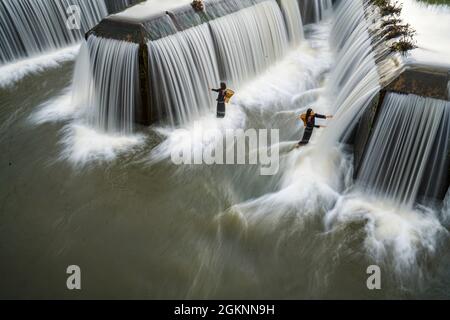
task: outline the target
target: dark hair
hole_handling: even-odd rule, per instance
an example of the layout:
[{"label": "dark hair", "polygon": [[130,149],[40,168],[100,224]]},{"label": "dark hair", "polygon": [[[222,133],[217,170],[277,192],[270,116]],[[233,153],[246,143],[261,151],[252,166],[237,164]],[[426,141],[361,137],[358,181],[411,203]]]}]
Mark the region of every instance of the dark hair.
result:
[{"label": "dark hair", "polygon": [[310,107],[307,111],[306,115],[306,119],[310,119],[308,118],[312,115],[311,114],[313,111]]},{"label": "dark hair", "polygon": [[225,82],[221,82],[220,86],[222,90],[228,89],[227,88],[227,86]]}]

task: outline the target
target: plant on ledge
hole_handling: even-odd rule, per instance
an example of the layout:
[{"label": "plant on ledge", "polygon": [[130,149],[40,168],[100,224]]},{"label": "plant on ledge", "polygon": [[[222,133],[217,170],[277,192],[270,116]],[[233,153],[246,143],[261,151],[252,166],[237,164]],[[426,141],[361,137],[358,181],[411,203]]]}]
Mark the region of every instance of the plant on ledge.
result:
[{"label": "plant on ledge", "polygon": [[191,4],[195,11],[204,11],[204,4],[202,0],[193,0],[192,4]]},{"label": "plant on ledge", "polygon": [[370,0],[370,3],[377,7],[382,18],[382,21],[380,26],[381,30],[381,35],[386,40],[399,39],[391,44],[390,47],[391,52],[397,52],[406,55],[409,51],[417,48],[416,42],[414,38],[417,32],[408,24],[402,24],[402,20],[400,17],[402,10],[402,5],[396,0]]}]

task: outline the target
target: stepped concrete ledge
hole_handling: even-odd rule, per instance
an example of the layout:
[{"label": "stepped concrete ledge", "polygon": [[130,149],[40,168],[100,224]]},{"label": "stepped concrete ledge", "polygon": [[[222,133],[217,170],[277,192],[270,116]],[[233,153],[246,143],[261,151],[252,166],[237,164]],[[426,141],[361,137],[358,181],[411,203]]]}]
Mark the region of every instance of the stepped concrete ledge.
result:
[{"label": "stepped concrete ledge", "polygon": [[[354,168],[355,178],[357,177],[367,144],[368,144],[376,120],[387,93],[412,94],[423,97],[441,100],[450,101],[450,70],[440,67],[421,65],[408,65],[401,74],[390,83],[385,86],[376,96],[362,117],[355,131],[351,142],[354,147]],[[449,166],[447,182],[439,196],[440,200],[444,199],[446,192],[450,186],[450,166]],[[450,153],[448,162],[450,163]]]},{"label": "stepped concrete ledge", "polygon": [[[161,3],[143,2],[130,7],[123,11],[109,16],[104,19],[86,34],[86,38],[92,35],[104,38],[140,43],[156,40],[196,26],[225,15],[231,14],[240,10],[268,0],[204,0],[205,11],[195,11],[191,4],[192,0],[168,0]],[[154,28],[155,24],[158,24],[158,28]],[[178,17],[184,19],[176,19]]]},{"label": "stepped concrete ledge", "polygon": [[191,4],[192,0],[169,0],[161,2],[150,1],[136,4],[121,12],[108,16],[86,34],[86,40],[91,36],[140,44],[139,55],[139,70],[140,100],[135,109],[135,122],[142,125],[148,126],[160,120],[156,110],[153,106],[152,96],[150,92],[150,78],[148,62],[148,42],[157,40],[194,27],[210,21],[233,13],[268,0],[204,0],[205,11],[195,11]]},{"label": "stepped concrete ledge", "polygon": [[422,65],[416,65],[408,68],[393,81],[382,90],[389,92],[394,92],[402,94],[413,94],[424,97],[450,101],[449,89],[450,77],[450,70]]}]

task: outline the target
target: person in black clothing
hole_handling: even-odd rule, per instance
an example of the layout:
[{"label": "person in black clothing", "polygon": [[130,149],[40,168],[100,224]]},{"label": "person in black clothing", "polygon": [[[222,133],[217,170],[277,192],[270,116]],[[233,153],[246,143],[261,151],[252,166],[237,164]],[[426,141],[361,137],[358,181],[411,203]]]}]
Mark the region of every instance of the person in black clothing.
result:
[{"label": "person in black clothing", "polygon": [[314,113],[312,109],[311,108],[307,110],[306,114],[301,114],[300,118],[304,123],[305,129],[303,137],[301,141],[297,144],[296,148],[307,145],[309,142],[313,132],[314,128],[324,128],[324,126],[316,125],[315,120],[317,119],[315,118],[325,119],[332,118],[332,116],[327,116],[319,114]]},{"label": "person in black clothing", "polygon": [[227,86],[226,83],[222,82],[220,85],[220,89],[211,89],[212,91],[220,93],[218,94],[217,103],[217,118],[224,118],[225,116],[225,99]]}]

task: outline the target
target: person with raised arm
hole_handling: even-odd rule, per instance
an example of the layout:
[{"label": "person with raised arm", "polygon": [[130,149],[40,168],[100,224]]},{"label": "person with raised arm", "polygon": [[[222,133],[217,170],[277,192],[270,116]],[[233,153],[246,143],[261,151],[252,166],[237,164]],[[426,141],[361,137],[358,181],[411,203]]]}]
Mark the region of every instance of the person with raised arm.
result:
[{"label": "person with raised arm", "polygon": [[300,118],[303,121],[305,129],[304,134],[302,139],[296,146],[296,148],[307,145],[309,142],[311,138],[314,128],[323,128],[326,126],[316,125],[316,118],[325,119],[329,119],[333,117],[332,115],[327,116],[319,114],[314,113],[313,109],[309,108],[306,113],[301,115]]}]

